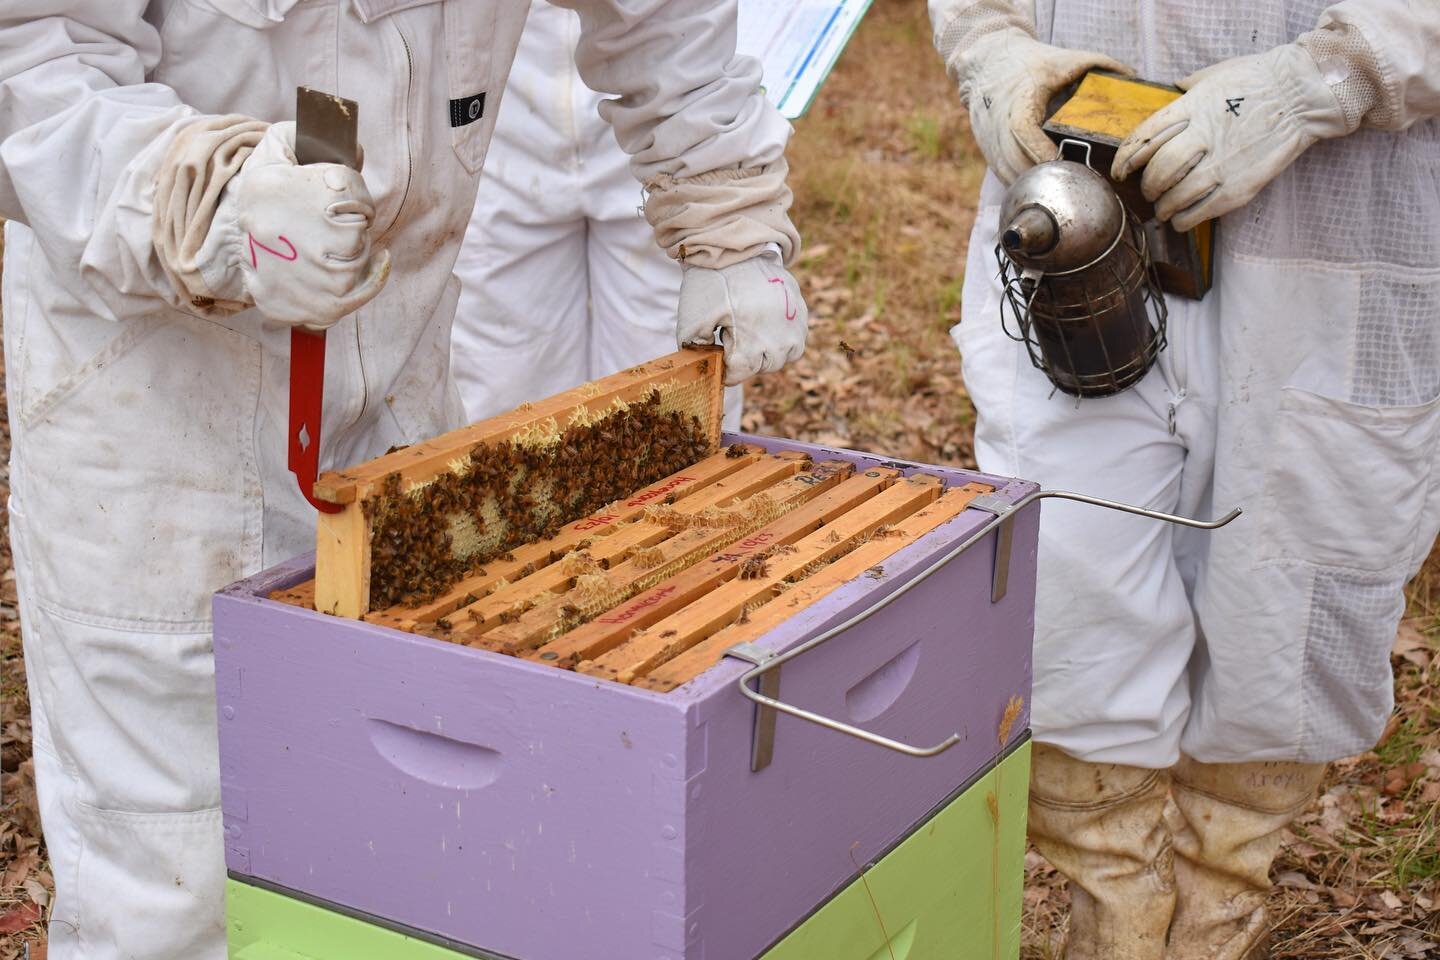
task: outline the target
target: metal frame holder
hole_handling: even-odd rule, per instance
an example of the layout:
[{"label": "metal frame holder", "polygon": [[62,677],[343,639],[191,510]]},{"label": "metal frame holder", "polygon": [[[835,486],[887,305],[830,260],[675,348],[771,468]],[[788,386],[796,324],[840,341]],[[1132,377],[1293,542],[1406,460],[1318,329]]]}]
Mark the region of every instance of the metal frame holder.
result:
[{"label": "metal frame holder", "polygon": [[968,506],[991,513],[991,518],[943,556],[871,606],[786,652],[776,653],[753,643],[736,644],[723,654],[753,665],[737,682],[741,694],[756,704],[751,765],[752,772],[763,770],[773,761],[777,713],[784,713],[846,735],[914,757],[932,757],[944,752],[964,738],[959,732],[932,746],[917,747],[779,700],[780,672],[784,664],[862,623],[909,592],[993,532],[998,530],[992,578],[991,603],[998,602],[1006,593],[1013,540],[1013,523],[1016,512],[1040,499],[1064,499],[1197,529],[1212,530],[1225,526],[1241,515],[1239,507],[1212,522],[1192,519],[1106,499],[1066,491],[1037,490],[1012,503],[993,493],[976,498]]},{"label": "metal frame holder", "polygon": [[996,494],[992,493],[977,497],[967,506],[990,513],[997,519],[997,534],[992,575],[991,603],[995,603],[1003,599],[1008,589],[1008,577],[1013,541],[1013,515],[1018,505]]}]

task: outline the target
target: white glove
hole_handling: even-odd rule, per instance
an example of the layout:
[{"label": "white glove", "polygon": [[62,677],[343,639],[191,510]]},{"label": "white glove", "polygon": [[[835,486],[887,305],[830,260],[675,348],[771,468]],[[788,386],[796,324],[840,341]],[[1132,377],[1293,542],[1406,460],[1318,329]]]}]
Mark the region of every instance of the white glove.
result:
[{"label": "white glove", "polygon": [[1156,203],[1156,215],[1183,232],[1244,205],[1318,139],[1342,136],[1352,129],[1341,103],[1312,56],[1298,44],[1286,44],[1261,54],[1225,60],[1189,76],[1178,85],[1187,93],[1149,117],[1121,144],[1112,165],[1112,177],[1120,181],[1144,165],[1141,187],[1146,198]]},{"label": "white glove", "polygon": [[1133,72],[1123,64],[1100,54],[1055,47],[1035,40],[1020,29],[1007,29],[985,34],[973,42],[948,65],[958,81],[961,97],[968,107],[973,136],[992,171],[1007,185],[1035,164],[1056,158],[1057,146],[1041,129],[1048,103],[1056,93],[1094,68],[1129,74]]},{"label": "white glove", "polygon": [[378,295],[388,276],[391,261],[387,250],[373,255],[368,231],[374,218],[374,204],[360,173],[343,165],[327,163],[298,165],[294,152],[294,122],[273,123],[227,186],[198,257],[200,272],[211,289],[227,300],[251,302],[272,321],[324,330]]},{"label": "white glove", "polygon": [[783,267],[778,253],[770,252],[718,269],[685,266],[678,300],[677,341],[680,346],[715,344],[717,331],[724,349],[727,385],[739,384],[759,373],[773,372],[801,357],[807,338],[808,311],[794,277]]}]

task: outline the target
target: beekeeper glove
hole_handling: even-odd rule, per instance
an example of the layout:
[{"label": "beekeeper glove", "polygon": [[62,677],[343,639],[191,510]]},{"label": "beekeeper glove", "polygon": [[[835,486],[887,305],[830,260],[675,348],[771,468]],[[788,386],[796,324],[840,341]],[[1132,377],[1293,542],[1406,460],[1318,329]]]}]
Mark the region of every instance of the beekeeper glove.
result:
[{"label": "beekeeper glove", "polygon": [[377,296],[389,275],[389,251],[372,251],[370,230],[376,210],[360,172],[333,162],[299,165],[294,150],[294,122],[272,124],[225,187],[206,237],[195,257],[195,267],[213,299],[254,305],[266,316],[279,323],[324,330]]},{"label": "beekeeper glove", "polygon": [[720,268],[685,265],[678,301],[677,341],[680,346],[715,344],[718,334],[725,353],[727,385],[739,384],[759,373],[775,372],[803,354],[807,335],[808,311],[794,277],[783,266],[778,251],[771,249],[757,256]]},{"label": "beekeeper glove", "polygon": [[937,24],[936,43],[968,109],[973,136],[990,167],[1007,185],[1036,163],[1055,159],[1058,149],[1041,128],[1048,102],[1060,90],[1094,68],[1129,74],[1133,71],[1117,61],[1097,53],[1064,49],[1036,41],[1026,20],[1004,2],[981,0]]},{"label": "beekeeper glove", "polygon": [[[1112,164],[1112,177],[1120,181],[1143,166],[1141,185],[1145,197],[1156,203],[1156,215],[1183,231],[1245,205],[1315,141],[1346,135],[1357,128],[1377,96],[1357,83],[1379,66],[1361,52],[1366,49],[1355,30],[1356,41],[1340,47],[1331,42],[1331,30],[1323,29],[1266,52],[1222,61],[1185,78],[1178,84],[1186,93],[1142,122],[1121,145]],[[1341,103],[1341,86],[1349,103]]]}]

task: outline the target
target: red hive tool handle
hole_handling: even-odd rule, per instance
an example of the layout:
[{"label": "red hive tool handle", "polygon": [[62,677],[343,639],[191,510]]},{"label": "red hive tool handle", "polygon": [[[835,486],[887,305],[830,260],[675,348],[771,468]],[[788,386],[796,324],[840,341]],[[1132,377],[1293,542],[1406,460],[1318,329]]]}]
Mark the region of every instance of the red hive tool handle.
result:
[{"label": "red hive tool handle", "polygon": [[[343,507],[315,498],[314,487],[318,474],[324,387],[326,332],[293,327],[291,339],[291,362],[289,391],[288,469],[295,475],[302,494],[312,506],[323,513],[338,513]],[[295,146],[297,161],[302,164],[323,162],[340,163],[358,169],[357,123],[358,108],[355,102],[301,86],[297,91]]]},{"label": "red hive tool handle", "polygon": [[326,335],[323,330],[316,332],[294,326],[291,335],[291,361],[289,395],[288,468],[295,476],[301,491],[309,503],[322,513],[340,513],[342,506],[315,498],[313,489],[318,473],[324,386]]}]

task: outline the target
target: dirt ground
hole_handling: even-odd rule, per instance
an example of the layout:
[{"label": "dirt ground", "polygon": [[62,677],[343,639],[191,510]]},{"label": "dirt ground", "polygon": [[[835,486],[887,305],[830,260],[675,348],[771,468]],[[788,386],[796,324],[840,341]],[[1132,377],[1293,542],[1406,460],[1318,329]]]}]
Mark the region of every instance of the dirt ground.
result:
[{"label": "dirt ground", "polygon": [[[931,48],[923,1],[877,0],[797,134],[790,151],[797,216],[808,250],[798,271],[812,312],[811,349],[792,370],[748,389],[746,429],[929,461],[972,465],[973,418],[947,328],[958,321],[964,258],[982,166],[952,88]],[[1271,905],[1276,924],[1276,959],[1412,960],[1440,957],[1440,713],[1435,684],[1440,637],[1440,564],[1435,558],[1411,587],[1411,611],[1394,644],[1397,708],[1380,743],[1370,752],[1333,765],[1321,795],[1287,835]],[[0,764],[0,960],[44,957],[42,929],[52,887],[36,814],[20,633],[8,543],[0,539]],[[1050,960],[1063,933],[1067,895],[1053,870],[1033,851],[1026,860],[1024,960]],[[8,493],[8,469],[0,466],[1,493]],[[9,449],[8,418],[0,441]]]}]

